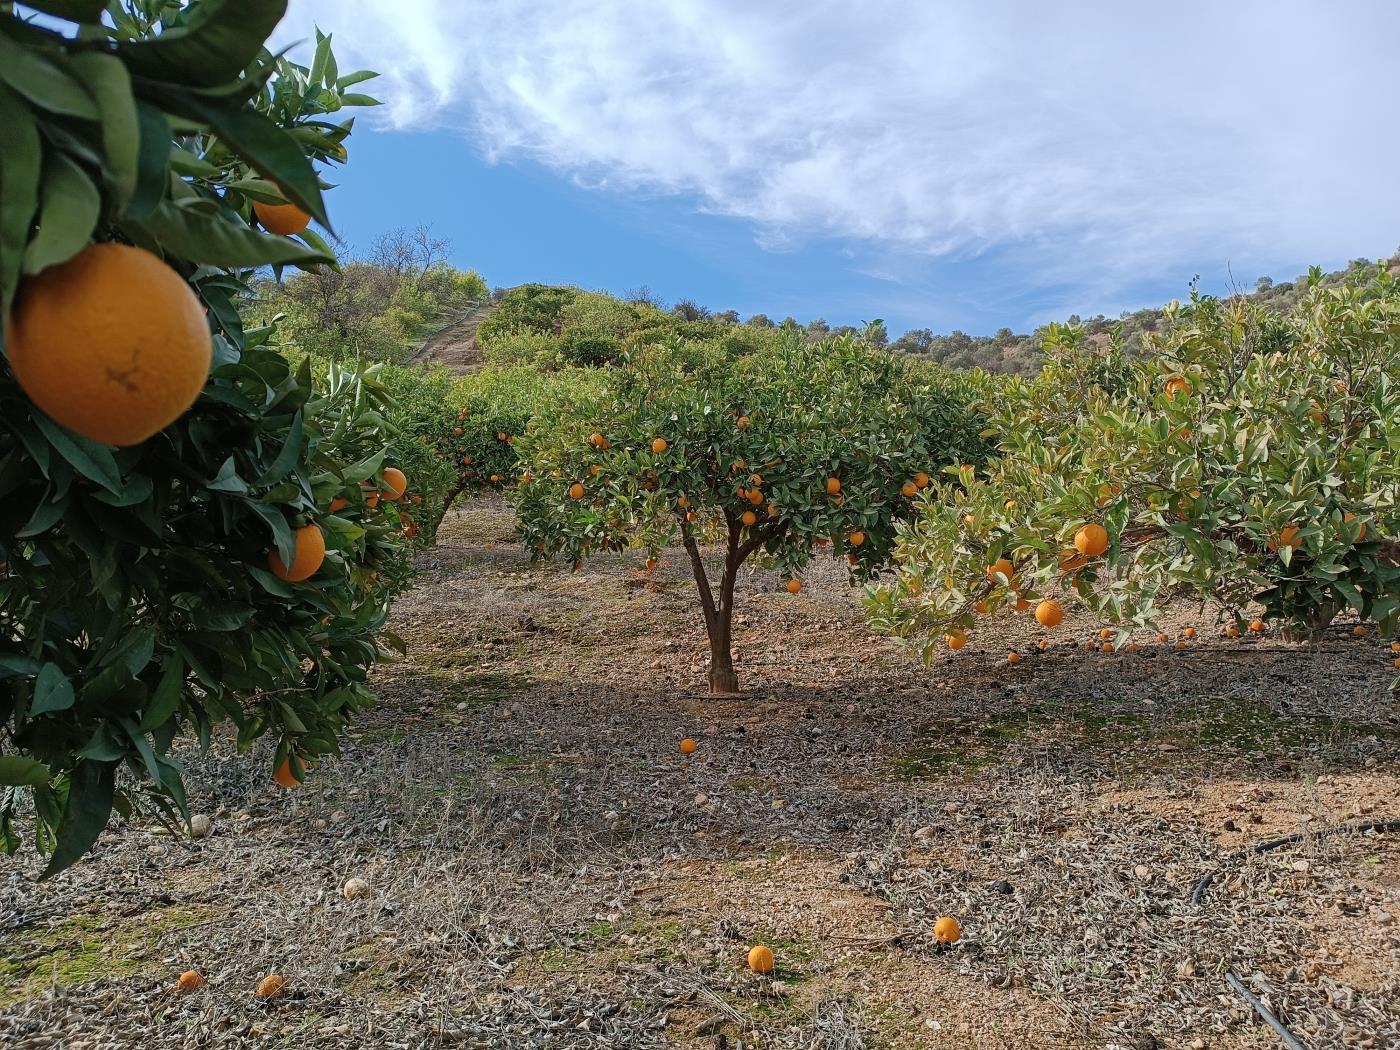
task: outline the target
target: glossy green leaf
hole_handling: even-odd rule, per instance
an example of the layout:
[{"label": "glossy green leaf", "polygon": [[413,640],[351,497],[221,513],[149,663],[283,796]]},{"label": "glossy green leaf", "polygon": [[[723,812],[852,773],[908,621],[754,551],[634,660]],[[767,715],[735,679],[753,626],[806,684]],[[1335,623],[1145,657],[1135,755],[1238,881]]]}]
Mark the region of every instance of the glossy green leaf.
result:
[{"label": "glossy green leaf", "polygon": [[35,786],[47,783],[50,777],[49,769],[38,760],[16,755],[0,755],[0,785],[19,786]]},{"label": "glossy green leaf", "polygon": [[39,134],[29,109],[18,96],[0,83],[0,310],[6,311],[17,287],[32,222],[38,207],[42,155]]},{"label": "glossy green leaf", "polygon": [[105,162],[103,176],[118,205],[124,204],[135,192],[138,178],[141,141],[140,122],[129,76],[124,65],[112,55],[96,50],[76,53],[69,60],[69,67],[95,100],[100,114]]},{"label": "glossy green leaf", "polygon": [[76,698],[73,686],[61,668],[53,663],[45,663],[36,678],[30,710],[31,715],[38,715],[56,711],[68,710],[74,703]]},{"label": "glossy green leaf", "polygon": [[98,190],[86,173],[65,154],[50,151],[45,158],[38,228],[24,255],[23,272],[33,274],[68,260],[88,243],[99,218],[100,198]]},{"label": "glossy green leaf", "polygon": [[190,9],[190,16],[184,24],[171,27],[155,37],[134,41],[124,41],[118,45],[118,53],[136,75],[175,84],[189,84],[213,87],[237,79],[256,59],[266,40],[286,12],[287,0],[204,0]]},{"label": "glossy green leaf", "polygon": [[96,103],[82,83],[58,64],[52,57],[22,46],[0,33],[0,80],[36,107],[65,116],[96,120],[100,117]]},{"label": "glossy green leaf", "polygon": [[88,760],[79,762],[71,774],[68,793],[61,820],[56,831],[56,846],[41,877],[46,879],[72,865],[91,849],[106,826],[112,810],[115,776],[115,765]]},{"label": "glossy green leaf", "polygon": [[140,231],[173,257],[198,258],[210,265],[233,267],[254,267],[278,263],[330,261],[318,251],[288,238],[264,234],[236,219],[228,219],[220,214],[208,214],[206,201],[177,202],[161,201],[141,220],[128,219],[123,225]]}]

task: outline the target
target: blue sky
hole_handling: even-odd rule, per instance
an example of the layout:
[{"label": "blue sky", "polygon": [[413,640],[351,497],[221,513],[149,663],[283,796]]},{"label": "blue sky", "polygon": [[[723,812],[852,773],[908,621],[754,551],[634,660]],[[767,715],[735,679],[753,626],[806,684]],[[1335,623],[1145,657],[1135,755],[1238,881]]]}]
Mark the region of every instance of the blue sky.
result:
[{"label": "blue sky", "polygon": [[1074,312],[1111,314],[1181,296],[1193,274],[1215,292],[1265,274],[1289,280],[1314,262],[1332,269],[1355,257],[1391,254],[1400,243],[1400,197],[1391,188],[1400,153],[1393,110],[1379,85],[1400,37],[1400,5],[1376,1],[1172,4],[1170,21],[1138,4],[943,3],[708,0],[419,0],[411,8],[369,0],[292,0],[282,40],[309,38],[314,23],[333,33],[342,69],[369,65],[386,75],[368,86],[389,104],[362,117],[330,203],[340,235],[361,250],[388,227],[426,224],[453,243],[453,259],[501,286],[536,280],[623,292],[643,284],[668,301],[689,297],[709,307],[852,324],[882,316],[895,334],[912,326],[986,334],[1004,325],[1020,330]]}]

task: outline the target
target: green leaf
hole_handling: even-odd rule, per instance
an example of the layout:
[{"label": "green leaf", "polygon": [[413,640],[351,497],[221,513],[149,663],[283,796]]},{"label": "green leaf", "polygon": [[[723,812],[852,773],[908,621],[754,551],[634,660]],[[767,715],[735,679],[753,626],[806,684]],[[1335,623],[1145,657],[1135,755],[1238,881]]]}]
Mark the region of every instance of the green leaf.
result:
[{"label": "green leaf", "polygon": [[40,879],[46,879],[72,865],[91,849],[106,826],[111,813],[114,792],[115,766],[110,763],[99,763],[88,760],[79,762],[71,775],[67,800],[57,831],[57,845]]},{"label": "green leaf", "polygon": [[299,411],[294,414],[283,447],[270,467],[253,483],[258,486],[270,485],[286,477],[300,460],[303,447],[304,431],[303,414]]},{"label": "green leaf", "polygon": [[338,90],[343,91],[350,87],[378,77],[379,73],[369,70],[362,70],[339,77],[335,83]]},{"label": "green leaf", "polygon": [[120,495],[122,490],[121,474],[111,451],[108,447],[66,430],[43,415],[36,412],[33,417],[35,423],[56,451],[71,465],[83,475],[114,495]]},{"label": "green leaf", "polygon": [[325,80],[327,63],[331,50],[331,36],[322,34],[318,27],[315,31],[317,42],[313,59],[308,76],[309,83],[313,88],[322,84]]},{"label": "green leaf", "polygon": [[277,263],[308,262],[329,262],[334,259],[289,238],[263,234],[239,220],[232,220],[202,210],[209,202],[203,198],[186,202],[160,201],[142,220],[125,220],[122,227],[130,227],[150,237],[168,254],[206,265],[228,267],[255,267]]},{"label": "green leaf", "polygon": [[155,690],[138,727],[141,732],[149,732],[164,724],[176,711],[182,698],[185,679],[185,669],[183,661],[178,654],[172,654],[167,658],[161,679]]},{"label": "green leaf", "polygon": [[140,219],[148,215],[166,196],[169,183],[169,168],[172,158],[172,131],[168,120],[164,113],[151,104],[141,101],[137,105],[139,132],[139,147],[135,188],[122,214],[129,219]]},{"label": "green leaf", "polygon": [[47,767],[34,759],[15,755],[0,756],[0,784],[12,786],[36,786],[48,783],[51,774]]},{"label": "green leaf", "polygon": [[97,223],[100,209],[100,198],[97,188],[84,171],[65,154],[50,150],[45,159],[39,226],[24,255],[23,268],[24,274],[35,274],[51,266],[66,262],[87,244]]},{"label": "green leaf", "polygon": [[136,189],[141,143],[140,120],[126,67],[112,55],[94,50],[73,55],[69,61],[70,68],[96,100],[100,115],[106,164],[102,175],[119,205],[130,199]]},{"label": "green leaf", "polygon": [[203,0],[190,8],[191,16],[186,24],[169,27],[156,37],[118,43],[118,54],[137,75],[174,83],[213,87],[234,80],[255,61],[266,40],[286,12],[287,0]]},{"label": "green leaf", "polygon": [[25,248],[38,202],[41,165],[41,148],[39,134],[29,108],[9,89],[0,84],[0,313],[6,313],[18,284]]},{"label": "green leaf", "polygon": [[382,101],[372,96],[356,93],[349,93],[342,96],[342,104],[348,106],[369,107],[383,105]]},{"label": "green leaf", "polygon": [[26,0],[25,6],[56,17],[72,21],[92,23],[98,21],[106,7],[106,0]]},{"label": "green leaf", "polygon": [[97,121],[100,117],[97,105],[82,83],[45,55],[32,48],[23,46],[0,33],[0,79],[35,106],[61,115]]},{"label": "green leaf", "polygon": [[76,698],[72,684],[61,668],[55,663],[45,663],[36,678],[30,714],[37,715],[55,711],[68,710],[74,703]]},{"label": "green leaf", "polygon": [[295,138],[262,113],[250,109],[226,105],[194,94],[175,91],[163,93],[159,100],[166,109],[207,125],[220,140],[262,175],[276,184],[284,196],[329,228],[329,223],[315,170]]}]

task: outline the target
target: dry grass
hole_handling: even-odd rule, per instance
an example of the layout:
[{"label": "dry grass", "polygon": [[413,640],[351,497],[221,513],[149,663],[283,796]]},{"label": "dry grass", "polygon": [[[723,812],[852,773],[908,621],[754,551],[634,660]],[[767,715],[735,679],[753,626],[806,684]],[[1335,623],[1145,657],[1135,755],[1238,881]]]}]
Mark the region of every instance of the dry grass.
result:
[{"label": "dry grass", "polygon": [[[1400,849],[1395,838],[1317,836],[1226,871],[1203,905],[1189,902],[1192,883],[1250,841],[1361,817],[1399,816],[1400,722],[1377,645],[1337,639],[1312,650],[1259,640],[1101,656],[1075,643],[1038,655],[1025,617],[1003,617],[929,672],[862,628],[857,601],[837,566],[822,566],[797,598],[761,569],[745,579],[739,646],[747,699],[703,698],[705,644],[680,556],[647,575],[637,557],[576,574],[524,560],[502,504],[481,501],[450,521],[418,587],[395,612],[411,656],[378,675],[383,702],[357,729],[342,762],[322,767],[294,794],[271,787],[266,756],[189,755],[192,801],[215,820],[211,838],[188,844],[143,823],[110,833],[90,860],[48,884],[32,883],[33,864],[12,863],[0,885],[0,1043],[21,1047],[738,1047],[826,1048],[1099,1047],[1272,1047],[1272,1039],[1221,983],[1231,965],[1313,1046],[1400,1046]],[[938,914],[959,915],[967,935],[952,949],[933,945],[929,931]],[[746,973],[743,954],[761,940],[778,954],[773,980]],[[289,979],[286,993],[268,1003],[250,995],[257,978],[274,970]],[[196,966],[210,979],[203,992],[175,997],[174,976]],[[349,902],[338,891],[348,877],[365,878],[371,892]],[[1080,642],[1097,625],[1073,621],[1056,634]],[[1207,626],[1201,610],[1180,610],[1173,626]],[[689,759],[675,745],[687,735],[701,742]],[[1016,669],[1003,663],[1009,647],[1028,654]]]}]

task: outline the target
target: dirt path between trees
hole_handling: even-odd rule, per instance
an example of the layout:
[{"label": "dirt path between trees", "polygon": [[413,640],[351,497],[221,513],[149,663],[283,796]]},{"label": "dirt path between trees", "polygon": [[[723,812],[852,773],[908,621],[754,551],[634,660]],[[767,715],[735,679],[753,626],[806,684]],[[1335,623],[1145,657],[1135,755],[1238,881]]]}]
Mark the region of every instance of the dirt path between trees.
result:
[{"label": "dirt path between trees", "polygon": [[496,303],[489,299],[430,337],[412,358],[411,363],[426,367],[440,365],[455,375],[461,375],[480,367],[485,360],[476,338],[477,329],[494,311]]},{"label": "dirt path between trees", "polygon": [[[863,627],[857,597],[835,564],[815,569],[798,597],[761,568],[746,578],[736,629],[744,699],[703,698],[705,642],[682,553],[672,551],[652,575],[632,556],[575,572],[531,565],[512,539],[509,508],[486,499],[452,516],[394,617],[411,653],[376,676],[384,702],[359,724],[340,761],[326,764],[290,795],[270,785],[268,747],[240,757],[222,740],[209,756],[187,755],[192,805],[214,819],[210,838],[186,843],[146,820],[107,833],[94,857],[43,885],[32,857],[0,864],[0,1044],[9,1047],[456,1047],[929,1048],[1272,1048],[1279,1044],[1222,981],[1231,967],[1312,1047],[1400,1047],[1400,835],[1321,835],[1333,824],[1400,816],[1400,721],[1381,644],[1338,634],[1317,647],[1209,638],[1180,652],[1145,635],[1137,653],[1090,652],[1091,622],[1067,622],[1044,655],[1026,618],[1006,614],[929,669]],[[1301,830],[1303,842],[1227,868],[1202,904],[1189,900],[1194,882],[1252,842]],[[777,973],[761,980],[742,968],[748,945],[772,946]],[[941,913],[960,917],[966,936],[953,947],[934,945],[930,928]],[[258,977],[274,970],[288,978],[287,992],[267,1003],[251,995]],[[209,978],[202,992],[176,997],[175,975],[196,966]],[[1169,626],[1212,634],[1199,608],[1176,610]],[[351,876],[367,881],[368,895],[345,901],[339,890]],[[689,758],[676,745],[688,735],[701,745]]]}]

